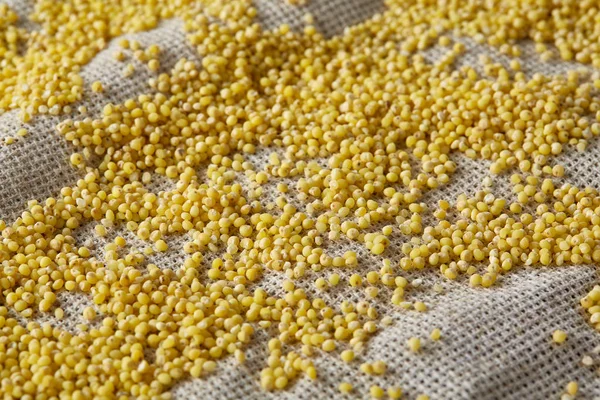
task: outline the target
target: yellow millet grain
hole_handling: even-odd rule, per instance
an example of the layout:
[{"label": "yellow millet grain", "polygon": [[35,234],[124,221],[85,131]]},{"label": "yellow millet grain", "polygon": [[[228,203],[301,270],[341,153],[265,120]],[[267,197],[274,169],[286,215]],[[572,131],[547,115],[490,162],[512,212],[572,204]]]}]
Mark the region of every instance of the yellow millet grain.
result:
[{"label": "yellow millet grain", "polygon": [[381,399],[385,395],[385,391],[379,386],[375,385],[372,385],[370,388],[369,392],[371,397],[375,399]]},{"label": "yellow millet grain", "polygon": [[567,335],[568,336],[566,332],[562,330],[555,330],[552,334],[552,339],[555,343],[560,344],[564,343],[567,339]]},{"label": "yellow millet grain", "polygon": [[101,82],[97,81],[96,81],[92,83],[91,87],[93,92],[99,93],[104,91],[104,88]]},{"label": "yellow millet grain", "polygon": [[387,369],[387,367],[386,363],[380,360],[373,362],[372,367],[373,373],[376,375],[381,375],[385,373]]},{"label": "yellow millet grain", "polygon": [[353,351],[351,350],[344,350],[341,354],[341,358],[344,362],[348,363],[354,360],[355,355]]},{"label": "yellow millet grain", "polygon": [[396,386],[392,386],[387,389],[388,397],[391,399],[396,400],[401,398],[403,393],[401,388]]},{"label": "yellow millet grain", "polygon": [[431,333],[430,336],[431,340],[436,341],[440,339],[441,337],[441,330],[438,328],[434,328]]},{"label": "yellow millet grain", "polygon": [[347,394],[352,392],[353,388],[352,384],[351,384],[347,382],[343,382],[339,384],[339,391],[344,394]]},{"label": "yellow millet grain", "polygon": [[419,352],[421,348],[421,342],[419,338],[415,337],[411,337],[407,342],[407,345],[410,351],[414,353]]},{"label": "yellow millet grain", "polygon": [[566,387],[566,393],[572,396],[574,396],[577,394],[578,390],[578,383],[574,381],[572,381],[568,383]]}]

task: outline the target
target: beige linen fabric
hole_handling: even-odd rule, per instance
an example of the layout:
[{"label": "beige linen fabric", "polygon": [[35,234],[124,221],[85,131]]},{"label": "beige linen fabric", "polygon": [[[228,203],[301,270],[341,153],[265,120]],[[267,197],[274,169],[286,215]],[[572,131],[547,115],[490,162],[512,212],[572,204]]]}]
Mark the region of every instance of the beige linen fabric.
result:
[{"label": "beige linen fabric", "polygon": [[[381,330],[371,338],[364,352],[351,364],[342,363],[337,352],[314,357],[320,378],[314,382],[303,376],[284,391],[266,392],[259,387],[259,372],[266,365],[267,352],[266,342],[275,332],[258,330],[247,352],[247,362],[240,367],[232,357],[219,361],[217,372],[203,379],[187,380],[176,385],[173,392],[177,399],[323,399],[342,398],[337,388],[341,381],[354,384],[354,398],[367,398],[370,384],[401,386],[408,399],[425,392],[433,399],[558,399],[570,379],[579,382],[581,399],[600,398],[600,379],[595,367],[583,367],[580,359],[600,345],[600,334],[589,325],[578,302],[598,280],[596,267],[520,268],[505,276],[492,289],[472,289],[464,279],[448,282],[434,269],[409,276],[423,281],[419,289],[409,291],[409,299],[426,301],[430,309],[426,314],[403,310],[390,304],[391,293],[383,289],[375,303],[381,315],[392,316],[394,324]],[[55,195],[63,186],[74,184],[79,175],[67,160],[73,149],[55,131],[56,124],[67,118],[84,118],[76,112],[70,116],[38,116],[26,127],[31,134],[12,145],[0,147],[0,217],[11,223],[24,209],[27,201]],[[330,37],[384,9],[382,2],[367,0],[313,0],[304,7],[289,6],[280,0],[256,0],[260,21],[267,28],[286,22],[297,28],[302,26],[302,14],[312,12],[322,32]],[[112,55],[118,46],[113,40],[82,72],[87,84],[99,79],[105,87],[105,94],[93,94],[88,88],[84,102],[75,104],[88,106],[90,118],[97,115],[105,103],[118,102],[149,90],[147,69],[140,64],[132,78],[123,78],[122,72],[126,64],[115,61]],[[187,45],[180,20],[163,21],[156,30],[127,36],[141,41],[144,45],[159,44],[164,51],[161,61],[166,72],[181,57],[196,58],[194,50]],[[489,166],[486,162],[469,160],[456,154],[458,169],[450,184],[427,195],[431,204],[441,198],[453,201],[459,193],[472,194],[480,188]],[[600,145],[594,142],[584,154],[571,150],[561,158],[567,169],[567,180],[581,186],[590,185],[600,189]],[[81,310],[91,302],[82,295],[61,295],[66,317],[60,322],[49,316],[38,318],[74,331],[81,320]],[[527,45],[523,62],[525,72],[562,73],[578,65],[559,62],[543,65]],[[380,268],[381,258],[372,257],[363,247],[342,243],[327,251],[339,255],[352,247],[360,254],[358,274]],[[184,237],[169,238],[172,250],[150,260],[163,268],[175,268],[182,262]],[[364,300],[364,291],[342,285],[318,294],[334,306],[345,300]],[[495,50],[476,45],[468,39],[460,38],[469,50],[459,63],[474,65],[482,52],[501,62],[509,61]],[[22,126],[15,111],[0,115],[0,137],[11,136]],[[387,362],[388,372],[380,377],[370,377],[359,372],[360,362],[380,360]],[[282,294],[281,283],[286,277],[280,273],[267,270],[260,286],[273,294]],[[96,247],[98,257],[104,243],[93,236],[89,225],[78,230],[78,239]],[[26,21],[32,1],[8,0],[8,4],[19,13],[25,26],[33,26]],[[504,175],[495,178],[494,193],[510,199],[508,177]],[[313,283],[318,276],[327,276],[332,270],[310,274],[296,284],[316,295]],[[424,347],[419,355],[411,354],[404,345],[410,336],[421,336]],[[570,333],[567,342],[560,347],[551,343],[551,332],[560,328]],[[131,246],[141,249],[145,245],[121,228],[110,233],[124,235]],[[386,255],[397,261],[402,238],[396,237]],[[172,182],[157,178],[152,184],[155,190],[166,190]],[[428,340],[429,334],[436,327],[442,330],[442,339],[435,343]],[[425,53],[431,61],[443,53],[434,47]],[[269,153],[264,150],[254,158],[258,165]],[[432,289],[433,283],[440,283],[445,290],[438,294]],[[600,356],[592,355],[600,363]]]}]

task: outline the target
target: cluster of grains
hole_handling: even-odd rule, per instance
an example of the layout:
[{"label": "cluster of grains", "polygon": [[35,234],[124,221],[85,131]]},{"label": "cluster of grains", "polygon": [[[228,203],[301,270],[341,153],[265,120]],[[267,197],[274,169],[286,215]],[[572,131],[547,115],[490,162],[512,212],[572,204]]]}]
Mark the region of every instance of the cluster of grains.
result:
[{"label": "cluster of grains", "polygon": [[600,66],[600,46],[598,42],[600,34],[597,28],[598,5],[592,1],[512,0],[493,0],[482,2],[435,2],[427,0],[392,0],[388,3],[395,5],[402,10],[402,20],[408,39],[404,45],[407,49],[425,49],[437,38],[440,32],[451,30],[457,36],[469,36],[479,43],[499,47],[503,53],[514,56],[521,55],[521,49],[518,45],[518,40],[529,39],[536,43],[536,51],[541,53],[542,60],[549,60],[553,55],[551,44],[563,60],[575,60],[582,63],[591,63],[596,67]]},{"label": "cluster of grains", "polygon": [[[118,62],[124,62],[129,58],[145,64],[150,71],[157,72],[160,68],[160,63],[159,58],[161,51],[160,47],[155,44],[151,45],[144,49],[139,41],[130,41],[126,39],[120,39],[119,44],[122,50],[116,52],[112,55]],[[135,71],[135,67],[133,63],[128,63],[123,71],[123,77],[129,77],[133,75]]]},{"label": "cluster of grains", "polygon": [[[56,130],[78,150],[69,159],[83,177],[54,198],[32,202],[10,227],[0,222],[0,285],[6,308],[0,308],[0,390],[16,398],[169,398],[168,389],[186,376],[199,377],[214,371],[220,358],[230,354],[243,364],[245,348],[258,328],[273,333],[260,383],[267,390],[283,389],[301,374],[315,380],[319,374],[310,356],[339,351],[342,361],[350,363],[379,328],[380,318],[373,304],[385,286],[392,290],[391,305],[426,313],[426,303],[405,301],[405,293],[422,282],[405,278],[408,271],[434,268],[451,281],[465,274],[473,286],[487,287],[517,266],[587,264],[600,261],[600,193],[559,182],[565,169],[550,162],[568,144],[584,150],[589,140],[600,133],[600,95],[584,74],[527,77],[517,66],[486,65],[482,76],[472,67],[452,68],[466,47],[456,42],[438,62],[430,63],[415,52],[434,44],[441,27],[474,36],[483,35],[491,45],[505,45],[522,38],[554,42],[562,53],[570,51],[577,60],[595,62],[596,45],[582,38],[593,31],[588,9],[574,5],[539,13],[514,1],[489,1],[479,13],[473,4],[457,15],[458,2],[389,1],[387,11],[328,40],[310,24],[297,33],[285,25],[267,32],[253,21],[257,11],[245,0],[205,2],[201,10],[194,1],[143,2],[37,1],[33,17],[45,30],[31,35],[12,30],[14,16],[0,22],[8,44],[1,55],[15,52],[12,37],[27,38],[25,54],[1,59],[0,110],[20,108],[26,121],[35,113],[61,114],[83,95],[83,82],[77,71],[116,35],[155,27],[161,17],[182,16],[189,41],[196,49],[202,61],[181,59],[169,73],[156,74],[148,83],[152,90],[118,104],[106,104],[98,118],[64,119]],[[519,170],[511,177],[516,201],[496,198],[490,190],[440,203],[434,211],[425,202],[426,193],[448,183],[457,168],[450,155],[454,152],[491,162],[491,173]],[[81,292],[93,300],[76,334],[48,324],[20,323],[8,310],[28,319],[50,311],[59,320],[64,317],[57,292]],[[331,304],[299,287],[295,281],[325,269],[332,273],[313,282],[318,291],[344,284],[364,290],[364,302]],[[346,242],[382,257],[382,267],[363,276],[356,270],[345,283],[337,272],[355,270],[362,262],[355,250],[332,256],[328,250]],[[186,236],[185,261],[174,270],[149,262],[152,252],[168,252],[170,236]],[[158,72],[160,48],[122,40],[117,61],[132,56]],[[74,238],[86,224],[107,241],[102,252]],[[600,330],[600,288],[596,287],[581,302]],[[263,274],[285,275],[280,293],[269,293],[260,286]],[[111,233],[123,228],[149,246],[142,252],[133,250],[124,238]],[[399,264],[390,262],[390,242],[406,236]],[[388,367],[382,361],[361,364],[360,369],[368,375],[383,375]],[[173,181],[172,189],[154,193],[149,184],[159,174]],[[419,337],[410,337],[405,349],[416,354],[425,350]],[[370,395],[380,399],[387,391],[372,385]],[[403,390],[390,386],[387,396],[400,399]],[[565,36],[565,20],[574,25],[575,37]],[[90,84],[96,94],[107,90],[100,81]],[[338,390],[349,394],[354,386],[343,381]],[[264,166],[255,161],[259,151],[268,154]],[[437,328],[429,334],[432,341],[441,339]],[[554,333],[554,342],[564,342],[566,335]],[[428,225],[426,215],[431,212],[438,222]],[[449,38],[438,37],[441,45],[451,46]],[[492,10],[511,10],[499,18]],[[123,75],[136,73],[130,63]],[[524,20],[538,22],[532,31]]]},{"label": "cluster of grains", "polygon": [[7,61],[12,59],[17,56],[19,42],[25,39],[28,33],[23,29],[16,26],[19,17],[5,4],[0,4],[0,65],[4,65]]},{"label": "cluster of grains", "polygon": [[83,98],[84,83],[79,73],[81,67],[86,64],[100,51],[105,48],[108,41],[125,33],[152,29],[163,19],[196,12],[197,2],[190,0],[179,0],[130,2],[95,0],[86,1],[70,0],[57,2],[52,0],[36,0],[29,20],[40,25],[41,29],[29,32],[17,27],[17,16],[5,5],[0,5],[0,112],[15,109],[20,109],[23,121],[29,121],[34,114],[48,114],[55,115],[72,112],[70,104]]},{"label": "cluster of grains", "polygon": [[[80,1],[71,0],[58,2],[50,0],[36,0],[34,11],[30,17],[31,21],[41,25],[42,29],[29,33],[16,25],[18,17],[5,5],[0,5],[0,110],[21,109],[23,120],[29,120],[33,114],[55,114],[71,112],[70,105],[83,97],[83,81],[77,72],[104,48],[109,40],[124,33],[153,29],[161,19],[178,16],[192,21],[204,6],[216,17],[230,19],[228,13],[235,8],[234,1],[223,2],[212,0],[182,0],[127,2],[94,0]],[[600,48],[596,26],[597,9],[592,1],[568,2],[530,0],[494,0],[483,3],[435,2],[420,0],[387,0],[388,10],[374,22],[382,26],[376,37],[377,41],[395,40],[403,51],[412,52],[425,49],[435,44],[447,45],[451,42],[444,32],[473,37],[477,42],[497,46],[506,54],[517,56],[522,52],[516,42],[522,39],[530,39],[536,42],[536,50],[542,53],[542,59],[548,59],[553,55],[547,44],[557,47],[561,58],[600,66]],[[305,0],[286,0],[292,4],[304,4]],[[116,59],[123,60],[123,54],[115,54]],[[127,76],[134,71],[126,71]]]},{"label": "cluster of grains", "polygon": [[[589,264],[600,262],[600,246],[596,243],[600,233],[600,195],[596,190],[589,188],[583,190],[566,183],[556,188],[552,178],[539,179],[530,175],[525,179],[516,173],[512,178],[518,200],[511,203],[495,197],[489,190],[478,192],[472,199],[463,194],[458,197],[453,213],[456,217],[451,221],[443,217],[436,225],[426,227],[420,239],[403,244],[402,249],[405,255],[400,262],[400,267],[405,270],[435,267],[448,279],[455,279],[461,274],[469,274],[471,285],[489,287],[494,283],[498,275],[509,271],[519,265],[542,265]],[[597,310],[591,308],[600,297],[600,292],[596,288],[581,302],[592,314]],[[481,276],[478,266],[483,264],[485,268]],[[531,208],[532,212],[523,211],[527,207]]]}]

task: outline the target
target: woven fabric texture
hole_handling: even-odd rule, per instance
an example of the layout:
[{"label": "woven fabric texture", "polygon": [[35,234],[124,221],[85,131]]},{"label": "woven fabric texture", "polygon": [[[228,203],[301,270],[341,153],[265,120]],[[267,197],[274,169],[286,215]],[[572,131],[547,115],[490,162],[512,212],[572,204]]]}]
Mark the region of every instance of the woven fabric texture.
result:
[{"label": "woven fabric texture", "polygon": [[[326,399],[341,398],[337,387],[341,381],[353,383],[356,398],[365,398],[371,384],[401,386],[408,399],[425,392],[432,399],[558,399],[568,381],[578,381],[581,399],[600,398],[600,376],[595,368],[582,366],[581,358],[588,353],[600,360],[592,351],[600,344],[600,335],[589,325],[578,302],[598,280],[596,267],[522,268],[504,277],[491,289],[472,289],[464,279],[453,282],[446,281],[435,269],[411,275],[410,279],[422,279],[421,287],[409,295],[408,300],[424,300],[430,308],[426,314],[402,310],[389,302],[391,293],[383,290],[376,302],[379,314],[393,317],[393,325],[383,328],[371,338],[356,362],[349,364],[342,362],[337,353],[314,355],[319,377],[315,382],[303,376],[283,391],[266,392],[260,388],[259,373],[266,363],[269,332],[258,330],[246,353],[247,361],[241,366],[231,357],[218,361],[218,370],[206,378],[182,381],[172,390],[176,399]],[[0,217],[11,223],[24,209],[27,201],[55,195],[63,186],[73,184],[79,175],[67,160],[73,150],[54,130],[60,121],[73,116],[38,116],[26,127],[31,134],[12,145],[0,147]],[[302,27],[302,15],[311,11],[319,29],[327,36],[339,34],[345,27],[359,22],[382,10],[384,5],[376,0],[312,0],[306,6],[291,6],[280,0],[256,0],[260,22],[267,28],[288,22],[292,27]],[[88,106],[90,118],[97,116],[105,103],[119,101],[149,91],[147,69],[141,68],[130,78],[122,77],[123,65],[111,56],[118,46],[114,40],[82,70],[86,85],[99,79],[107,90],[101,95],[87,90],[85,100],[78,105]],[[145,45],[158,44],[164,51],[161,60],[163,70],[167,71],[182,57],[195,58],[195,51],[187,45],[180,20],[167,20],[154,30],[126,36]],[[429,194],[427,199],[432,203],[440,199],[454,200],[461,193],[472,194],[479,190],[490,165],[455,155],[458,169],[450,184]],[[600,146],[593,142],[584,154],[571,149],[561,157],[570,183],[600,188]],[[81,320],[81,310],[91,302],[84,296],[64,295],[60,298],[66,314],[60,323],[51,316],[40,318],[73,331]],[[562,73],[581,66],[567,63],[542,64],[526,43],[522,60],[525,72]],[[164,268],[174,268],[182,262],[184,237],[170,237],[170,252],[153,257],[152,262]],[[357,301],[365,299],[362,291],[340,285],[319,294],[324,300],[338,305],[343,300]],[[488,54],[497,61],[507,63],[508,59],[493,49],[477,45],[468,39],[459,38],[469,49],[459,62],[474,65],[479,54]],[[335,255],[354,248],[360,255],[358,272],[363,275],[370,269],[379,268],[380,262],[363,248],[349,244],[329,249]],[[404,344],[410,336],[428,337],[433,328],[441,328],[442,340],[434,343],[426,339],[421,354],[412,354]],[[15,111],[0,115],[0,137],[13,136],[22,125]],[[284,274],[266,270],[260,285],[272,294],[281,294]],[[362,361],[384,360],[389,369],[383,376],[369,377],[357,369]],[[80,240],[99,250],[105,244],[93,236],[90,226],[83,226],[77,233]],[[508,176],[495,177],[493,190],[497,196],[510,198]],[[7,0],[8,4],[19,13],[24,25],[32,4],[24,0]],[[326,276],[330,271],[312,274],[296,284],[316,295],[313,283],[318,276]],[[552,343],[551,334],[556,328],[569,332],[568,341],[560,347]],[[144,246],[123,228],[114,228],[107,240],[123,234],[132,246]],[[158,178],[152,183],[154,190],[164,190],[174,183]],[[425,53],[427,60],[435,60],[443,51],[434,47]],[[253,161],[258,165],[266,160],[267,152],[259,152]],[[391,246],[398,254],[402,239],[396,239]],[[439,283],[444,290],[438,294],[432,287]],[[342,272],[342,280],[350,275]]]}]

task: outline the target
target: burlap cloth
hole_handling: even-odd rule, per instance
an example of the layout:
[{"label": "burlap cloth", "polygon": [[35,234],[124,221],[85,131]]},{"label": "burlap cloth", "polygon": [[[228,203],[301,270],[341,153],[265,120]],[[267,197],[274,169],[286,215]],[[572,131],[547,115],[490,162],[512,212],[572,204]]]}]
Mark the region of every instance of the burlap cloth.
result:
[{"label": "burlap cloth", "polygon": [[[354,384],[354,398],[367,398],[370,384],[402,386],[407,399],[424,392],[434,399],[558,399],[571,379],[580,383],[580,399],[600,398],[599,357],[593,351],[600,343],[600,334],[590,326],[578,302],[598,280],[595,266],[565,266],[544,268],[520,268],[505,276],[491,289],[471,289],[465,279],[449,283],[434,269],[409,277],[423,282],[419,289],[410,291],[408,300],[424,300],[430,309],[426,314],[403,310],[389,302],[392,294],[383,290],[375,303],[381,315],[392,316],[394,324],[379,331],[354,363],[346,364],[340,360],[339,353],[317,354],[314,360],[320,377],[314,382],[303,376],[283,391],[265,392],[259,387],[259,372],[266,365],[268,332],[259,330],[247,350],[247,362],[241,366],[231,357],[218,361],[218,371],[204,379],[186,380],[176,385],[173,392],[177,399],[317,399],[342,398],[338,390],[339,383],[345,380]],[[70,116],[38,116],[27,127],[29,136],[10,146],[0,146],[0,217],[11,223],[24,209],[27,201],[56,195],[62,186],[74,184],[79,175],[67,160],[73,150],[55,131],[56,124],[67,117],[82,118],[77,112]],[[329,36],[341,33],[345,27],[367,18],[383,9],[382,2],[370,0],[313,0],[304,7],[289,6],[280,0],[258,0],[260,22],[268,28],[285,22],[295,27],[302,26],[302,15],[311,11],[322,32]],[[147,85],[148,71],[139,64],[133,77],[125,78],[121,75],[126,64],[117,62],[112,56],[118,45],[113,41],[82,72],[87,84],[100,79],[107,91],[103,94],[93,94],[88,88],[85,100],[78,105],[88,106],[90,118],[96,116],[105,103],[116,102],[150,90]],[[163,48],[162,69],[166,71],[181,57],[195,58],[195,53],[186,43],[180,20],[163,21],[156,30],[126,36],[147,45],[157,43]],[[430,194],[428,198],[432,203],[442,198],[453,201],[459,193],[472,194],[481,188],[482,180],[488,173],[488,164],[472,161],[455,154],[458,169],[450,184]],[[590,185],[600,189],[600,146],[594,142],[584,154],[571,149],[562,158],[570,182],[581,186]],[[62,305],[66,312],[65,320],[57,321],[51,315],[38,318],[74,331],[82,321],[81,310],[91,301],[83,296],[61,295]],[[525,72],[561,73],[580,66],[560,62],[542,63],[526,44],[522,61]],[[170,238],[171,251],[151,260],[161,267],[175,268],[184,258],[182,247],[186,237]],[[342,285],[318,294],[326,300],[338,305],[343,300],[365,300],[365,292]],[[479,54],[489,54],[497,61],[507,63],[508,59],[495,50],[478,46],[468,39],[460,39],[469,50],[459,63],[475,65]],[[15,111],[0,115],[0,137],[14,136],[21,125]],[[359,371],[360,362],[380,360],[387,362],[388,372],[381,377],[369,377]],[[282,293],[281,284],[286,276],[267,270],[260,285],[273,294]],[[356,248],[361,257],[358,273],[364,274],[370,269],[379,269],[381,261],[368,255],[363,248]],[[32,5],[26,0],[5,0],[20,16],[25,26],[29,25],[26,19]],[[88,225],[78,231],[78,239],[101,250],[103,242],[94,237]],[[510,199],[507,175],[495,177],[494,193]],[[296,284],[315,295],[313,281],[334,271],[327,271],[309,275]],[[411,354],[404,345],[410,336],[423,337],[423,348],[420,354]],[[568,342],[559,346],[552,343],[551,334],[556,328],[569,332]],[[124,229],[115,229],[110,236],[125,235],[132,247],[145,247]],[[580,361],[588,353],[598,361],[598,366],[584,367]],[[165,190],[173,183],[158,178],[152,184],[155,190]],[[426,339],[435,327],[442,330],[442,339],[435,343]],[[443,51],[435,48],[426,51],[428,60],[435,60]],[[444,287],[443,293],[437,293],[431,288],[436,281]],[[259,153],[254,161],[258,164],[267,153]],[[350,248],[328,249],[340,254]]]}]

